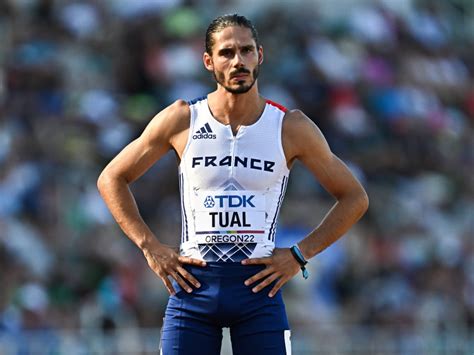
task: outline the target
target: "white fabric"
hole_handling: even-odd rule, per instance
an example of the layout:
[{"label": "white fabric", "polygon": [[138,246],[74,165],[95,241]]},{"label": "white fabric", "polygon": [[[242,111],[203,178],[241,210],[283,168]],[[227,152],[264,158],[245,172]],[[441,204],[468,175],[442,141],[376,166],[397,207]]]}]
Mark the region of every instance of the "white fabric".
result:
[{"label": "white fabric", "polygon": [[284,331],[284,335],[285,345],[286,355],[291,355],[291,332],[290,330],[286,330]]},{"label": "white fabric", "polygon": [[281,141],[282,122],[285,112],[283,108],[269,101],[257,122],[249,126],[241,126],[234,137],[230,126],[222,124],[213,117],[208,107],[207,98],[202,98],[190,103],[191,118],[189,135],[179,168],[183,226],[181,244],[181,255],[208,261],[239,261],[248,257],[262,257],[271,255],[275,244],[276,221],[285,192],[289,173]]}]

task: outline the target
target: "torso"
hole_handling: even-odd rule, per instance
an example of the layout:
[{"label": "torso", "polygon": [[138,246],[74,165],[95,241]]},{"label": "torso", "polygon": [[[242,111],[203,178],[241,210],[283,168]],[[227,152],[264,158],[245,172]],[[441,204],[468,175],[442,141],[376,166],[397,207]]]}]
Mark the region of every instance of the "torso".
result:
[{"label": "torso", "polygon": [[208,106],[207,97],[190,102],[190,120],[186,144],[182,144],[178,154],[181,159],[179,168],[180,186],[182,206],[182,223],[181,254],[208,261],[236,262],[245,258],[269,256],[273,250],[275,243],[276,220],[284,195],[289,173],[287,162],[282,144],[282,126],[286,108],[267,100],[261,115],[255,123],[247,126],[240,126],[236,132],[232,130],[231,126],[222,124],[212,116]]}]

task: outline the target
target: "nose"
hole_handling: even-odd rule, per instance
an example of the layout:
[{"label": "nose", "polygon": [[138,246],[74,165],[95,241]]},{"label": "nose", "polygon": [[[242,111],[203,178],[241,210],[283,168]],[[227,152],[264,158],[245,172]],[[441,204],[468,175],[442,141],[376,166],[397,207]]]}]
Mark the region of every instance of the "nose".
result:
[{"label": "nose", "polygon": [[233,59],[233,66],[237,68],[240,67],[244,66],[243,56],[237,51]]}]

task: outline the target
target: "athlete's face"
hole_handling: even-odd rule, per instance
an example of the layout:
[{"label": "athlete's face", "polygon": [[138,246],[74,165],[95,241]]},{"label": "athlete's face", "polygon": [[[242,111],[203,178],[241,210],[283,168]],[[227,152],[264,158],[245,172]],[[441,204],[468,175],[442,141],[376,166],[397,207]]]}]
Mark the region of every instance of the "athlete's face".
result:
[{"label": "athlete's face", "polygon": [[204,63],[207,69],[212,72],[217,83],[230,93],[237,94],[247,93],[253,86],[257,79],[259,71],[259,66],[263,60],[263,50],[261,46],[257,48],[250,29],[239,26],[231,26],[213,34],[214,41],[214,45],[212,49],[212,56],[204,52]]}]

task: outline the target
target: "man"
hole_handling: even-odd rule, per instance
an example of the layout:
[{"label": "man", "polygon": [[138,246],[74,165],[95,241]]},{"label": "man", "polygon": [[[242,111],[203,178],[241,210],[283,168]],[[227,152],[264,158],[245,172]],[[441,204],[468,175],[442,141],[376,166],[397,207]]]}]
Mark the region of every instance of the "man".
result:
[{"label": "man", "polygon": [[[233,354],[290,354],[289,327],[279,289],[302,269],[307,278],[304,264],[338,239],[363,215],[368,206],[368,198],[363,188],[344,164],[330,150],[322,134],[313,122],[298,110],[291,111],[259,95],[257,83],[259,68],[263,61],[263,50],[253,25],[243,16],[228,15],[215,18],[206,32],[206,50],[203,56],[204,65],[214,76],[218,88],[205,97],[189,102],[178,100],[154,117],[140,137],[131,143],[110,162],[98,179],[99,190],[118,223],[126,234],[143,252],[151,269],[160,277],[170,294],[162,331],[161,350],[163,354],[220,354],[222,327],[230,327]],[[160,243],[142,219],[128,185],[140,177],[171,148],[179,158],[179,172],[182,214],[182,234],[179,254],[172,248]],[[301,161],[337,201],[318,227],[292,248],[274,248],[276,220],[284,196],[290,169],[296,159]]]}]

